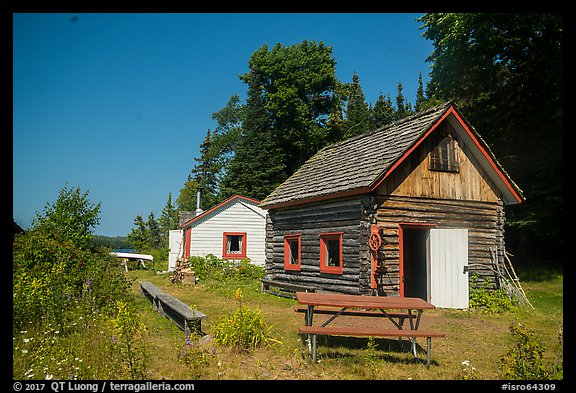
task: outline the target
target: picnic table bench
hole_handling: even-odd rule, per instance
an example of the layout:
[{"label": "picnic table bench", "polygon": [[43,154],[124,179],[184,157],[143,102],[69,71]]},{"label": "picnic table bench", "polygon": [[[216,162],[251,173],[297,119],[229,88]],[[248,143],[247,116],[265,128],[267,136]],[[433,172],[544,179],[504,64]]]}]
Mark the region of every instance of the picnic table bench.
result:
[{"label": "picnic table bench", "polygon": [[147,281],[139,282],[143,294],[151,300],[153,307],[159,314],[172,320],[179,327],[184,331],[186,338],[189,338],[193,331],[203,335],[201,328],[201,320],[208,317],[201,312],[192,308],[180,300],[170,295],[165,293],[153,284]]},{"label": "picnic table bench", "polygon": [[[426,338],[427,342],[426,349],[426,367],[430,367],[431,339],[445,337],[444,333],[439,331],[418,329],[422,313],[426,309],[435,309],[433,305],[419,298],[395,297],[381,297],[354,295],[347,295],[328,293],[307,293],[297,292],[296,296],[298,301],[307,307],[295,307],[295,312],[305,312],[305,325],[298,329],[299,334],[308,334],[313,363],[316,361],[316,343],[318,335],[364,337],[388,337],[409,338],[412,344],[412,351],[414,358],[418,360],[416,348],[416,338]],[[328,325],[339,316],[372,317],[385,317],[392,322],[396,329],[373,327],[369,328],[361,327],[333,327]],[[315,314],[330,314],[333,316],[319,326],[313,326],[313,316]],[[409,322],[409,329],[404,329],[403,324],[407,318]],[[340,309],[332,309],[328,307],[336,307]],[[408,310],[400,312],[396,310]]]},{"label": "picnic table bench", "polygon": [[[344,311],[332,308],[326,308],[314,307],[314,314],[331,315],[335,315],[367,317],[373,317],[378,318],[387,317],[398,320],[398,327],[402,327],[406,318],[416,318],[416,314],[410,314],[407,312],[390,312],[384,313],[380,311],[368,310],[360,310],[356,309],[352,310],[348,309]],[[306,314],[308,312],[308,307],[295,306],[293,311]],[[305,316],[305,323],[306,321],[306,315]]]},{"label": "picnic table bench", "polygon": [[[264,278],[260,280],[262,285],[262,291],[268,293],[276,295],[283,297],[291,298],[295,298],[295,292],[299,291],[308,292],[315,292],[316,288],[302,284],[297,284],[288,282],[269,279]],[[289,292],[289,293],[271,290],[270,287],[275,287],[283,290]]]}]

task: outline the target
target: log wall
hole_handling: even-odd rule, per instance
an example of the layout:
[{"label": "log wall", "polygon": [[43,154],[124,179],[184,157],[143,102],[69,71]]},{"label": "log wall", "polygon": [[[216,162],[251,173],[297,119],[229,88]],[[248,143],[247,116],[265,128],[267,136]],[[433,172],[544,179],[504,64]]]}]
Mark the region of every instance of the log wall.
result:
[{"label": "log wall", "polygon": [[[343,293],[358,294],[363,293],[361,282],[365,286],[369,281],[369,254],[368,247],[369,225],[367,218],[369,210],[375,211],[374,199],[370,197],[358,197],[333,201],[326,203],[305,205],[287,209],[277,209],[269,211],[266,226],[266,269],[267,277],[274,280],[313,286],[319,290],[334,291]],[[327,232],[343,232],[343,274],[320,273],[320,234]],[[284,236],[290,234],[301,234],[301,271],[284,271]]]},{"label": "log wall", "polygon": [[470,276],[475,274],[484,279],[488,286],[494,288],[500,287],[496,272],[504,259],[504,210],[501,202],[492,203],[475,201],[447,200],[425,198],[402,197],[383,194],[378,194],[377,199],[378,203],[377,218],[383,242],[379,255],[379,261],[385,267],[384,273],[380,279],[384,292],[388,294],[397,294],[399,290],[399,223],[418,223],[435,224],[437,228],[464,228],[468,229],[469,268]]}]

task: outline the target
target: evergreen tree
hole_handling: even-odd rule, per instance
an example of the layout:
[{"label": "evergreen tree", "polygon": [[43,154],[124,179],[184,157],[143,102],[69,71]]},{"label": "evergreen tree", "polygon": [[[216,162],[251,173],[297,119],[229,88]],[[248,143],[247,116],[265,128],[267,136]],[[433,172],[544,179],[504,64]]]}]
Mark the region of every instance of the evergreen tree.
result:
[{"label": "evergreen tree", "polygon": [[188,175],[188,180],[184,184],[182,188],[180,189],[178,198],[176,199],[177,211],[196,211],[196,205],[198,182],[189,176]]},{"label": "evergreen tree", "polygon": [[263,200],[279,183],[279,179],[285,178],[284,172],[285,168],[283,151],[277,146],[265,105],[265,98],[261,93],[261,87],[265,80],[258,67],[253,67],[249,73],[243,76],[245,82],[248,83],[247,102],[244,109],[245,115],[241,141],[237,144],[235,154],[229,161],[227,171],[221,184],[221,191],[222,197],[226,198],[236,194],[244,195]]},{"label": "evergreen tree", "polygon": [[563,208],[563,123],[564,53],[564,15],[560,13],[431,13],[418,19],[422,23],[423,37],[432,41],[434,49],[429,58],[432,64],[427,96],[454,100],[468,119],[483,137],[506,170],[523,190],[527,202],[507,209],[507,243],[514,254],[520,237],[537,252],[546,259],[562,258],[563,238],[562,232]]},{"label": "evergreen tree", "polygon": [[375,128],[381,128],[391,123],[395,120],[396,116],[396,112],[392,104],[389,93],[386,98],[381,94],[380,95],[371,111],[372,117],[372,121]]},{"label": "evergreen tree", "polygon": [[344,135],[344,129],[345,127],[341,109],[337,109],[332,111],[329,116],[325,129],[326,139],[327,144],[333,143],[343,139]]},{"label": "evergreen tree", "polygon": [[169,193],[167,202],[165,206],[162,211],[161,217],[159,218],[158,223],[161,233],[161,241],[162,247],[167,247],[169,238],[169,231],[173,230],[178,228],[178,211],[172,203],[171,193]]},{"label": "evergreen tree", "polygon": [[396,112],[395,121],[399,120],[409,115],[410,113],[410,109],[409,104],[407,104],[406,100],[402,93],[403,87],[401,82],[399,82],[397,87],[396,106],[397,107]]},{"label": "evergreen tree", "polygon": [[128,235],[128,239],[133,248],[138,251],[141,251],[147,248],[148,236],[148,232],[146,227],[146,223],[143,220],[142,215],[137,215],[134,221],[134,227]]},{"label": "evergreen tree", "polygon": [[424,94],[424,88],[422,79],[422,75],[420,72],[418,80],[418,87],[416,95],[415,106],[415,111],[418,112],[424,109],[425,109],[426,98]]},{"label": "evergreen tree", "polygon": [[153,212],[151,212],[148,217],[146,224],[147,232],[147,237],[146,248],[151,249],[155,249],[161,247],[162,240],[161,237],[161,232],[160,227],[157,221]]},{"label": "evergreen tree", "polygon": [[234,128],[233,151],[224,170],[220,186],[221,198],[237,193],[241,193],[257,198],[263,198],[297,169],[332,137],[337,133],[336,127],[331,129],[332,134],[328,136],[326,126],[340,102],[336,92],[340,85],[335,75],[335,62],[332,56],[332,49],[320,43],[304,41],[299,44],[286,47],[277,43],[270,51],[266,44],[254,52],[249,61],[249,72],[240,77],[248,86],[247,103],[236,113],[241,112],[242,128]]},{"label": "evergreen tree", "polygon": [[206,136],[200,147],[200,158],[193,158],[197,163],[191,172],[193,178],[203,190],[202,195],[202,206],[208,208],[216,204],[218,191],[218,178],[217,178],[220,167],[218,162],[219,150],[212,144],[210,128],[208,130]]},{"label": "evergreen tree", "polygon": [[349,91],[346,112],[346,119],[344,123],[344,137],[346,138],[363,133],[371,129],[372,125],[369,107],[365,101],[365,96],[362,90],[357,73],[355,71],[352,78],[352,82],[349,86]]},{"label": "evergreen tree", "polygon": [[[217,126],[212,135],[212,148],[216,156],[216,162],[218,166],[219,172],[217,177],[218,181],[218,189],[222,177],[226,172],[229,160],[233,157],[235,151],[242,140],[244,112],[244,106],[240,101],[240,97],[235,93],[229,100],[225,107],[218,111],[212,114],[212,119],[217,121]],[[220,196],[219,200],[223,200]]]}]

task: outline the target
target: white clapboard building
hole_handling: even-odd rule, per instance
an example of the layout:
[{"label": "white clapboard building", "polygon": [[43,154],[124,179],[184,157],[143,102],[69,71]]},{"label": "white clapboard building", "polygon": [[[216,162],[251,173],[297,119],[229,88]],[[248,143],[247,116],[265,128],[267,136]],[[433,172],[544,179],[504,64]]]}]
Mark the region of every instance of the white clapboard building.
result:
[{"label": "white clapboard building", "polygon": [[196,216],[182,223],[179,230],[170,231],[169,270],[174,270],[178,257],[186,260],[192,256],[204,256],[211,254],[223,259],[238,260],[249,258],[252,264],[265,265],[265,238],[266,212],[258,206],[260,201],[240,195],[236,195],[205,211],[196,210]]}]

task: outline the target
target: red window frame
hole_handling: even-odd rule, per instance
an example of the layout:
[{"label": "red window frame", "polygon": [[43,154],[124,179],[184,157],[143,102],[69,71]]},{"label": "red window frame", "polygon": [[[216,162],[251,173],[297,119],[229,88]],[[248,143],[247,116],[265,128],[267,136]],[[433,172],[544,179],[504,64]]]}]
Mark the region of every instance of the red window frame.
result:
[{"label": "red window frame", "polygon": [[[320,233],[320,273],[337,274],[343,274],[343,232],[331,232],[329,233]],[[338,255],[340,263],[339,266],[329,266],[326,264],[327,252],[327,244],[326,244],[328,240],[337,240],[339,243],[339,255]]]},{"label": "red window frame", "polygon": [[[284,236],[284,269],[288,270],[301,271],[301,234],[290,234]],[[290,243],[297,240],[297,263],[295,264],[291,262],[292,251]]]},{"label": "red window frame", "polygon": [[[247,240],[247,232],[223,232],[223,238],[222,259],[242,259],[246,258]],[[227,236],[242,236],[242,241],[241,250],[240,254],[233,254],[227,252]]]}]

